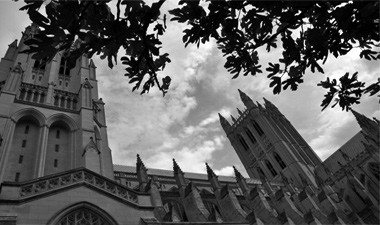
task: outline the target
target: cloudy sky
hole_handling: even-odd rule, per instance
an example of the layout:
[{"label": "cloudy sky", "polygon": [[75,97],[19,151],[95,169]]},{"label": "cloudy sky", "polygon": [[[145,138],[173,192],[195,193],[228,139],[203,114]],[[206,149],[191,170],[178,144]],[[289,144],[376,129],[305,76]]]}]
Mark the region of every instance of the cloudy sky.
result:
[{"label": "cloudy sky", "polygon": [[[131,92],[132,87],[124,76],[124,68],[119,64],[111,70],[107,67],[107,63],[95,57],[100,94],[106,104],[106,110],[109,144],[113,154],[114,164],[135,165],[136,153],[140,154],[147,167],[166,169],[172,169],[171,159],[175,158],[184,171],[205,173],[204,163],[208,162],[218,175],[232,175],[231,165],[235,165],[243,172],[243,167],[220,126],[217,113],[219,112],[230,120],[230,114],[237,118],[237,108],[244,109],[237,90],[239,88],[248,94],[255,101],[262,102],[263,96],[274,103],[291,122],[322,159],[326,158],[360,130],[351,113],[343,112],[338,107],[333,109],[329,108],[322,112],[320,105],[325,93],[317,84],[320,80],[325,80],[327,76],[340,76],[347,72],[351,73],[358,71],[361,79],[368,82],[377,80],[380,63],[361,60],[357,51],[338,60],[330,57],[325,66],[325,74],[308,74],[297,92],[286,91],[274,96],[264,73],[256,77],[241,77],[231,81],[231,76],[223,67],[225,62],[213,41],[203,45],[198,49],[194,46],[188,46],[185,50],[181,36],[182,26],[175,23],[169,23],[164,39],[163,51],[168,52],[172,60],[162,75],[169,75],[173,79],[169,93],[164,98],[157,90],[143,96]],[[15,39],[20,39],[21,33],[30,22],[25,12],[17,10],[23,5],[23,1],[17,3],[0,0],[0,55],[5,53],[7,46]],[[369,117],[379,117],[380,110],[377,97],[365,97],[360,105],[353,108]],[[260,57],[262,65],[267,65],[268,60],[280,57],[274,52]],[[168,1],[166,7],[172,7],[175,1]],[[118,56],[123,56],[121,50]]]}]

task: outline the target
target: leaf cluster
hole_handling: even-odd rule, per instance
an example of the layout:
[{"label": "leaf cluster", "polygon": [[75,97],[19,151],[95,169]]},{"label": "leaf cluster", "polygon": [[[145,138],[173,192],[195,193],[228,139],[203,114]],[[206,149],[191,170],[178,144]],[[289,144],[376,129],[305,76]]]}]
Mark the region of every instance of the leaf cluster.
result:
[{"label": "leaf cluster", "polygon": [[[159,38],[166,30],[166,15],[160,19],[160,9],[165,0],[161,0],[149,6],[143,0],[117,0],[117,15],[113,14],[108,6],[109,0],[96,1],[88,0],[52,0],[46,7],[46,17],[37,10],[42,6],[43,0],[25,0],[26,5],[20,10],[26,10],[31,20],[39,26],[39,32],[25,42],[29,47],[24,53],[34,53],[33,58],[38,59],[46,58],[51,61],[58,52],[64,51],[65,57],[70,59],[69,67],[74,67],[77,59],[85,53],[89,58],[96,54],[108,61],[108,65],[111,69],[117,61],[117,56],[121,47],[125,50],[125,56],[121,57],[122,64],[126,66],[126,75],[130,83],[134,83],[133,91],[141,87],[141,93],[149,92],[150,87],[156,85],[165,95],[170,85],[170,77],[159,83],[157,72],[164,69],[166,64],[170,61],[168,53],[160,54],[161,43]],[[125,9],[122,15],[121,9]]]},{"label": "leaf cluster", "polygon": [[[353,1],[349,2],[335,1],[249,1],[205,0],[207,8],[201,6],[201,1],[182,1],[178,4],[183,6],[169,12],[175,16],[172,20],[187,24],[188,28],[184,31],[183,40],[186,45],[203,43],[211,38],[215,38],[219,49],[223,52],[226,59],[225,68],[233,75],[233,79],[242,74],[246,76],[249,74],[254,76],[262,72],[259,58],[263,51],[269,52],[279,47],[281,55],[276,63],[274,58],[265,69],[268,73],[267,77],[271,80],[270,86],[276,95],[290,87],[293,91],[297,90],[299,84],[303,83],[303,76],[307,73],[314,72],[324,73],[323,65],[329,56],[339,57],[345,55],[355,48],[361,48],[360,57],[369,60],[380,60],[380,52],[375,50],[378,46],[380,40],[379,27],[379,1]],[[338,96],[340,106],[344,109],[359,101],[346,97],[351,95],[345,92],[350,89],[344,82],[350,82],[342,78],[339,85],[343,88]],[[355,89],[356,99],[360,98],[368,90],[373,94],[378,91],[375,83],[365,88]],[[325,106],[331,97],[329,93],[321,106]]]},{"label": "leaf cluster", "polygon": [[[324,73],[323,66],[329,56],[339,57],[345,55],[355,48],[360,49],[359,57],[368,60],[380,60],[379,45],[380,41],[379,26],[379,13],[380,3],[376,1],[300,1],[198,0],[180,0],[177,8],[170,10],[171,21],[186,24],[182,39],[186,47],[190,44],[200,45],[214,39],[226,60],[224,67],[232,74],[232,79],[242,76],[261,74],[265,68],[274,95],[289,88],[294,91],[298,89],[298,85],[302,83],[305,73]],[[96,52],[103,59],[107,59],[110,68],[117,62],[117,55],[120,48],[125,49],[125,55],[120,59],[126,68],[126,76],[134,86],[132,90],[142,89],[141,93],[146,93],[155,85],[165,94],[170,86],[171,78],[167,76],[158,81],[157,72],[164,70],[165,66],[171,61],[168,54],[159,52],[162,45],[160,40],[166,29],[166,15],[161,16],[161,7],[165,0],[159,0],[149,6],[142,0],[117,0],[117,14],[113,14],[108,5],[111,0],[53,0],[46,7],[46,17],[38,12],[44,0],[24,0],[26,4],[22,9],[27,11],[32,21],[41,27],[41,31],[25,43],[31,47],[25,52],[34,53],[33,57],[37,59],[45,58],[52,59],[57,52],[64,50],[74,64],[76,58],[85,53],[91,58]],[[358,80],[357,72],[350,79],[347,72],[341,79],[322,82],[318,85],[329,90],[322,104],[323,110],[328,106],[334,97],[338,99],[334,105],[339,104],[343,109],[347,109],[353,104],[357,104],[362,95],[368,93],[372,96],[379,91],[378,82],[367,86]],[[280,53],[278,59],[274,58],[263,70],[260,60],[261,53],[275,51]]]}]

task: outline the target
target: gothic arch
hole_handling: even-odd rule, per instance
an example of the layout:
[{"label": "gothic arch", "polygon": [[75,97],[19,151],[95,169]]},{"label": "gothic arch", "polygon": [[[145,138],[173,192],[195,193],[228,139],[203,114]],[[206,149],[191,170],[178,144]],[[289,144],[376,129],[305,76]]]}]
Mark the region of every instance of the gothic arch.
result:
[{"label": "gothic arch", "polygon": [[34,119],[40,127],[46,124],[46,117],[39,111],[33,108],[24,108],[26,109],[22,109],[14,113],[11,117],[12,120],[16,123],[21,119],[26,117],[30,117]]},{"label": "gothic arch", "polygon": [[60,113],[52,115],[48,118],[46,124],[47,122],[48,127],[49,127],[54,123],[58,121],[63,121],[69,127],[70,131],[75,131],[79,128],[78,127],[75,121],[71,118],[65,114],[61,113]]},{"label": "gothic arch", "polygon": [[[72,225],[87,224],[98,225],[102,224],[107,225],[118,225],[118,223],[105,211],[99,207],[93,204],[86,202],[81,202],[70,206],[62,210],[52,217],[47,224],[50,225],[59,225],[68,224]],[[87,221],[89,223],[83,223]]]}]

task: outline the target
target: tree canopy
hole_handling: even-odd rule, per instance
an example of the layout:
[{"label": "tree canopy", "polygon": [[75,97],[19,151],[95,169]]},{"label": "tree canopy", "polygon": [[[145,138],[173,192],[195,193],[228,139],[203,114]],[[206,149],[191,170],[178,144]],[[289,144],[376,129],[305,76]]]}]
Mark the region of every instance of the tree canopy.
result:
[{"label": "tree canopy", "polygon": [[[149,5],[142,0],[117,0],[115,13],[111,12],[109,5],[112,0],[52,0],[45,5],[46,15],[40,14],[39,9],[43,6],[44,0],[24,0],[26,4],[21,10],[26,10],[31,20],[41,28],[40,32],[25,42],[30,48],[25,53],[33,53],[35,59],[46,58],[50,60],[60,51],[64,51],[73,67],[79,55],[86,54],[91,57],[95,54],[108,61],[108,66],[112,68],[119,52],[120,48],[124,49],[124,55],[121,59],[126,71],[125,75],[134,86],[132,90],[141,90],[141,94],[148,92],[155,85],[165,95],[169,88],[171,79],[168,75],[159,80],[157,72],[164,70],[166,64],[171,62],[169,54],[160,52],[162,45],[160,39],[167,28],[167,13],[171,16],[171,21],[186,24],[182,39],[185,46],[192,44],[200,45],[214,39],[226,60],[224,67],[231,73],[233,80],[239,76],[255,76],[265,72],[275,95],[286,89],[296,90],[303,81],[305,73],[324,72],[324,64],[329,57],[339,57],[347,54],[354,49],[360,49],[359,57],[368,60],[380,60],[379,42],[379,19],[380,5],[378,1],[271,1],[183,0],[178,2],[178,7],[164,12],[162,6],[166,0],[159,0]],[[329,78],[317,84],[328,91],[321,105],[323,110],[330,105],[334,108],[338,103],[342,110],[347,110],[354,104],[358,104],[361,97],[365,94],[372,96],[380,91],[380,79],[375,80],[369,85],[359,80],[359,72],[351,74],[346,73],[338,80]],[[268,53],[277,48],[281,49],[281,54],[267,65],[262,65],[259,60],[263,49]]]}]

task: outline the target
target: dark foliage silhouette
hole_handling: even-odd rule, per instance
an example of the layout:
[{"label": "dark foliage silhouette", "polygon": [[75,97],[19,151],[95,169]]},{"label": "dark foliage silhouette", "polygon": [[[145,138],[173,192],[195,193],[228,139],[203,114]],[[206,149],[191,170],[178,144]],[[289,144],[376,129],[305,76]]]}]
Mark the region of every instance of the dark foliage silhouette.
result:
[{"label": "dark foliage silhouette", "polygon": [[[379,41],[379,9],[380,5],[378,1],[243,1],[210,0],[200,1],[178,1],[178,7],[168,11],[172,21],[187,24],[182,39],[185,45],[194,44],[199,45],[214,39],[226,60],[225,67],[232,75],[232,79],[242,76],[261,74],[265,70],[274,94],[278,94],[283,90],[290,88],[294,92],[303,81],[305,74],[318,72],[324,73],[323,65],[329,57],[339,57],[345,55],[355,48],[360,50],[359,57],[365,60],[380,60]],[[35,53],[34,58],[39,59],[47,58],[51,60],[57,52],[64,50],[72,67],[77,58],[84,53],[91,57],[98,53],[101,59],[106,59],[110,68],[115,64],[120,47],[124,49],[125,53],[121,60],[125,67],[129,82],[134,84],[133,91],[139,89],[142,94],[148,92],[155,84],[164,95],[169,89],[171,78],[167,76],[159,80],[156,72],[164,70],[166,64],[171,62],[168,53],[162,53],[160,39],[167,28],[167,15],[162,13],[162,6],[165,0],[160,0],[150,5],[141,0],[118,0],[116,4],[117,11],[114,15],[109,8],[110,0],[91,1],[87,0],[53,0],[46,6],[46,17],[37,10],[42,6],[43,0],[24,0],[26,4],[21,10],[26,10],[33,22],[40,26],[41,31],[26,42],[30,47],[27,53]],[[321,105],[323,110],[332,103],[332,108],[338,104],[343,110],[347,110],[354,104],[360,103],[360,98],[365,94],[374,95],[380,91],[380,80],[374,80],[372,84],[367,85],[359,80],[359,72],[354,72],[351,76],[347,72],[338,80],[328,78],[317,85],[328,90]],[[270,52],[277,48],[281,49],[281,54],[267,65],[260,64],[260,54],[265,51]]]}]

